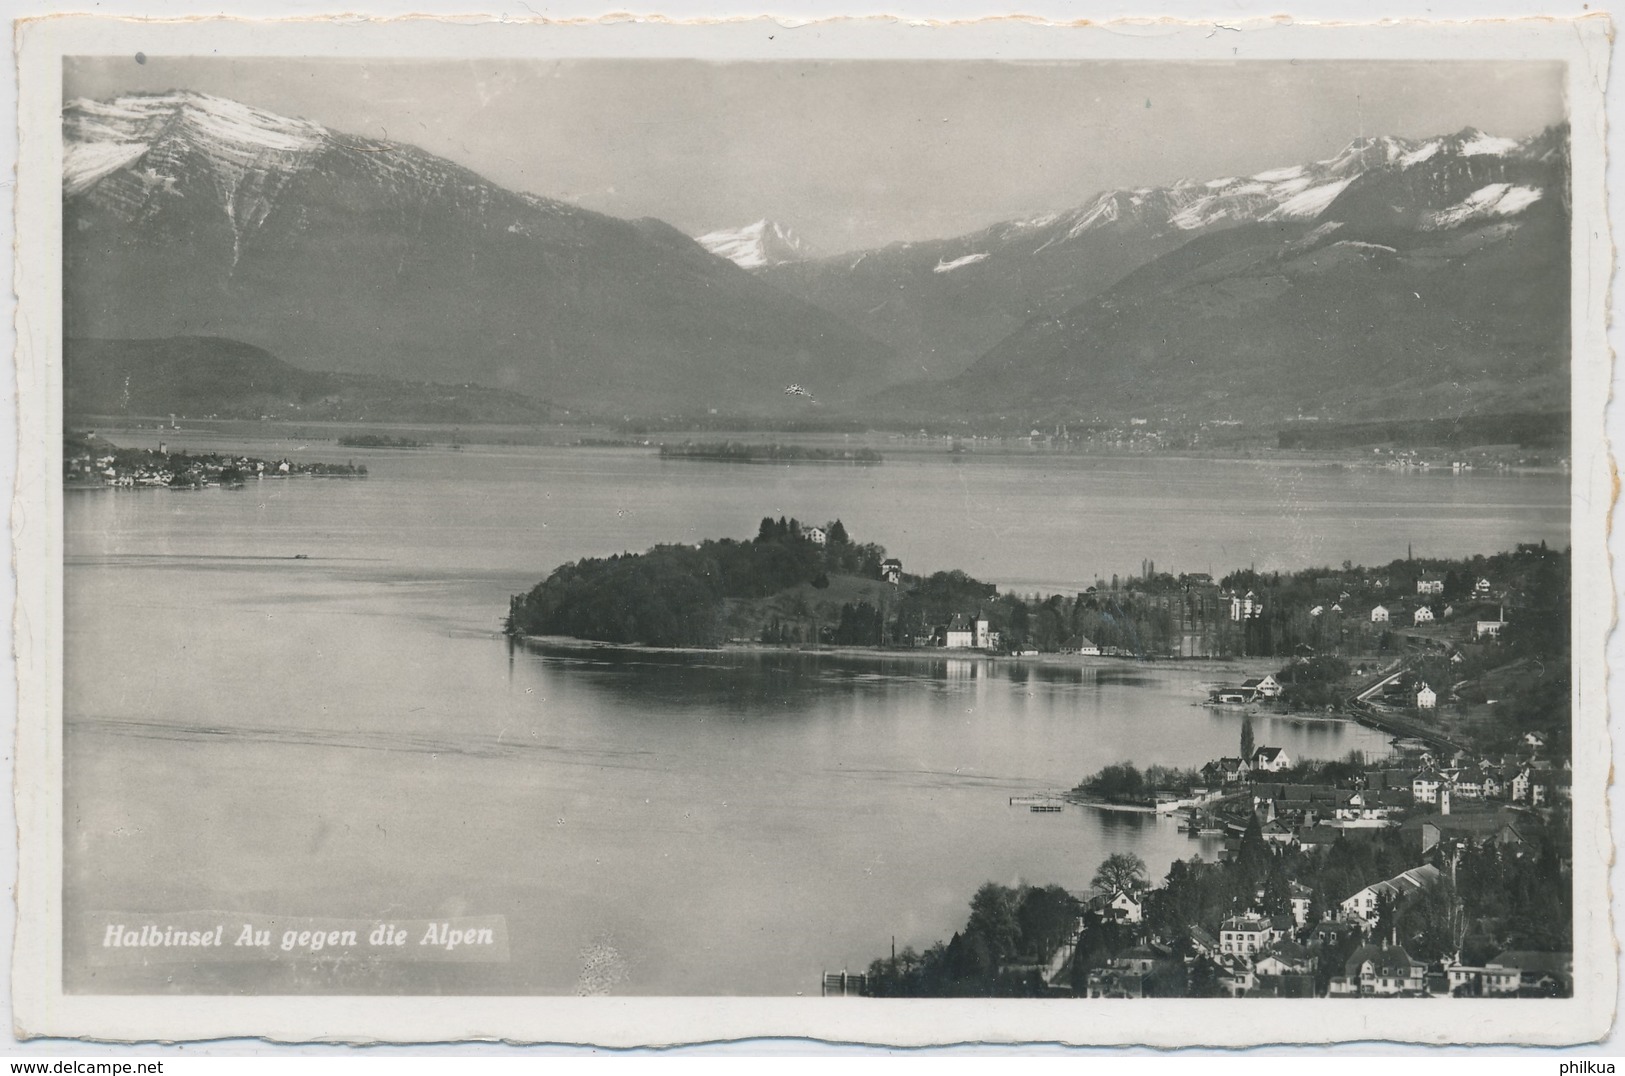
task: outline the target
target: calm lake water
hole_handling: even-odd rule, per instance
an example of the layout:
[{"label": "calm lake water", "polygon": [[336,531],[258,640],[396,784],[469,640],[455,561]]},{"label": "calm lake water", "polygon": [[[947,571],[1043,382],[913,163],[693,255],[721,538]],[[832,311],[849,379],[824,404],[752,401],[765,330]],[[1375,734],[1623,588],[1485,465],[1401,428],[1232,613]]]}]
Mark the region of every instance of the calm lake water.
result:
[{"label": "calm lake water", "polygon": [[[843,519],[855,538],[882,542],[914,572],[956,567],[1009,588],[1074,591],[1097,576],[1136,571],[1143,556],[1169,571],[1385,561],[1402,554],[1493,552],[1519,541],[1567,542],[1567,483],[1561,476],[1422,476],[1239,463],[1011,457],[963,462],[904,457],[874,468],[747,466],[660,461],[645,450],[540,448],[380,451],[235,440],[224,446],[256,455],[365,460],[371,479],[263,481],[241,491],[94,491],[67,495],[66,894],[70,990],[706,994],[814,993],[821,970],[860,969],[896,942],[922,947],[960,927],[982,881],[1057,883],[1081,892],[1106,854],[1134,850],[1159,877],[1174,858],[1215,851],[1178,833],[1169,819],[1075,809],[1042,815],[1007,806],[1009,796],[1065,787],[1112,760],[1190,765],[1235,749],[1240,716],[1194,706],[1217,673],[1182,668],[726,653],[682,654],[512,646],[498,632],[508,599],[565,560],[711,536],[752,534],[761,515]],[[139,965],[105,963],[85,925],[105,916],[203,914],[417,920],[463,916],[504,916],[509,959],[492,963],[363,962],[309,958]],[[1257,739],[1311,757],[1384,750],[1382,737],[1351,725],[1264,719]]]}]

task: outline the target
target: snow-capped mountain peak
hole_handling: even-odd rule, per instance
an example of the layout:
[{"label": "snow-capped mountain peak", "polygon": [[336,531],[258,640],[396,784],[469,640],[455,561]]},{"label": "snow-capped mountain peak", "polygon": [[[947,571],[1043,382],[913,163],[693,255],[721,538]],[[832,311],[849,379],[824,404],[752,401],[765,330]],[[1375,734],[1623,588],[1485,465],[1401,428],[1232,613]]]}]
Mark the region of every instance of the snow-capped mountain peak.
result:
[{"label": "snow-capped mountain peak", "polygon": [[729,260],[743,268],[752,270],[806,259],[809,255],[805,244],[789,229],[771,220],[763,219],[740,228],[717,230],[697,237],[696,241],[712,253]]},{"label": "snow-capped mountain peak", "polygon": [[99,179],[136,160],[167,139],[182,139],[224,167],[240,170],[270,159],[294,160],[325,146],[330,136],[327,129],[310,121],[285,117],[238,102],[188,90],[154,94],[130,94],[107,101],[76,99],[64,107],[65,162],[64,179],[66,193],[75,194],[95,184]]},{"label": "snow-capped mountain peak", "polygon": [[[1104,227],[1133,225],[1158,231],[1189,232],[1256,221],[1311,220],[1320,216],[1352,185],[1448,160],[1465,163],[1473,159],[1500,158],[1514,161],[1538,155],[1540,135],[1523,141],[1489,135],[1474,127],[1456,133],[1424,140],[1383,135],[1355,138],[1330,159],[1271,168],[1250,175],[1201,181],[1182,179],[1164,187],[1109,190],[1076,208],[1017,221],[1003,229],[1011,234],[1023,231],[1039,236],[1036,253]],[[1505,200],[1485,198],[1498,216],[1512,215],[1538,200],[1538,190],[1530,197],[1518,193]],[[1474,218],[1482,209],[1476,202],[1437,220]]]}]

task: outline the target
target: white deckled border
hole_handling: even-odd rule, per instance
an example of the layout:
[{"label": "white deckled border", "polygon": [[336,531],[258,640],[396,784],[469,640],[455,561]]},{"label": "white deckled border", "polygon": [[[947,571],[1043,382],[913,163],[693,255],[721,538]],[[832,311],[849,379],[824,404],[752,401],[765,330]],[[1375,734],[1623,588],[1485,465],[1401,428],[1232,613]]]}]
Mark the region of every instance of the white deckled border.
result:
[{"label": "white deckled border", "polygon": [[[16,806],[20,842],[12,1000],[18,1034],[126,1041],[259,1037],[275,1041],[422,1042],[467,1040],[652,1045],[770,1036],[909,1045],[961,1042],[1044,1042],[1180,1046],[1364,1040],[1557,1044],[1594,1040],[1608,1033],[1614,1013],[1618,971],[1609,908],[1608,869],[1613,853],[1605,795],[1610,776],[1605,640],[1614,616],[1606,536],[1616,486],[1603,426],[1611,368],[1606,332],[1612,250],[1606,212],[1603,96],[1612,33],[1606,17],[1355,26],[1256,19],[1225,27],[1151,19],[1065,27],[1021,19],[933,25],[889,19],[725,21],[691,25],[622,19],[503,23],[480,18],[246,22],[223,19],[150,21],[55,16],[19,26],[20,136],[17,230],[19,442],[13,525],[19,591],[15,616],[19,691]],[[61,57],[134,53],[418,57],[686,57],[707,59],[890,58],[1237,60],[1309,58],[1565,60],[1573,137],[1573,538],[1574,598],[1575,998],[1550,1001],[1165,1000],[1161,1001],[399,997],[104,997],[62,994],[61,985],[62,715],[61,354]]]}]

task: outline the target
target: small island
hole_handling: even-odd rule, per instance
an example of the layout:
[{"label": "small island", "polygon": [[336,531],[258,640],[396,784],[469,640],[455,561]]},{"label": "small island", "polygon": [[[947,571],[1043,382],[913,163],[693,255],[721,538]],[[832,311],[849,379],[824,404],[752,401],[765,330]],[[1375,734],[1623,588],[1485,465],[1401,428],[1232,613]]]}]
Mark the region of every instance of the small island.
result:
[{"label": "small island", "polygon": [[337,444],[343,447],[409,449],[426,448],[428,443],[402,437],[373,434],[351,434],[342,436],[337,439]]},{"label": "small island", "polygon": [[797,445],[755,444],[730,441],[705,443],[661,444],[659,453],[661,458],[744,463],[836,463],[874,465],[884,462],[881,454],[870,448],[846,449],[830,449]]}]

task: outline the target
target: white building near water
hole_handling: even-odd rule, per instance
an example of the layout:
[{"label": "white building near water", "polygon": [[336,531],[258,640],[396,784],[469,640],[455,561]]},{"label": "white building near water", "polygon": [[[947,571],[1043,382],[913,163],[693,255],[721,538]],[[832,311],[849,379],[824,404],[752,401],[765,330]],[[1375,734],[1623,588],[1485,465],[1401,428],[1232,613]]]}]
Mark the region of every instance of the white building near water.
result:
[{"label": "white building near water", "polygon": [[988,621],[984,614],[978,613],[974,617],[963,614],[954,614],[946,628],[944,644],[947,649],[986,649],[993,645]]},{"label": "white building near water", "polygon": [[1437,693],[1425,682],[1420,685],[1416,695],[1416,704],[1418,709],[1432,709],[1437,707]]}]

